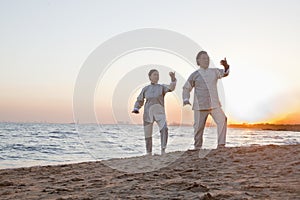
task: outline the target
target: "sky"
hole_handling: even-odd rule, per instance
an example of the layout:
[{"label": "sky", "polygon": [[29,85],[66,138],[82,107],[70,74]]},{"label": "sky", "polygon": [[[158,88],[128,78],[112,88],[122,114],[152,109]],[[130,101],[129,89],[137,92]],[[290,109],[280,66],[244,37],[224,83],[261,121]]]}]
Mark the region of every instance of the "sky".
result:
[{"label": "sky", "polygon": [[[119,34],[129,31],[145,28],[154,28],[170,30],[186,36],[197,43],[208,52],[215,67],[222,68],[218,62],[225,57],[230,65],[230,75],[219,82],[225,95],[222,99],[222,104],[230,123],[300,123],[300,68],[299,64],[300,40],[300,3],[296,0],[254,0],[250,1],[232,0],[225,1],[179,0],[150,1],[116,0],[83,1],[69,0],[52,1],[38,0],[17,1],[13,0],[0,0],[0,121],[68,123],[75,121],[73,111],[73,93],[77,77],[84,63],[92,52],[102,43]],[[95,113],[99,123],[116,123],[120,122],[141,123],[141,115],[134,116],[130,113],[136,97],[143,86],[149,83],[147,73],[150,68],[149,63],[157,66],[161,76],[160,82],[169,82],[168,71],[178,69],[176,74],[179,78],[175,92],[166,96],[167,121],[176,123],[180,122],[189,123],[193,120],[191,107],[182,107],[182,100],[180,95],[184,81],[193,71],[181,59],[164,52],[145,51],[132,53],[122,57],[111,65],[112,69],[99,81],[95,96]],[[126,81],[126,73],[117,78],[115,74],[128,66],[132,66],[131,74],[136,70],[146,71],[143,84],[134,85],[134,76]],[[130,89],[129,94],[120,89],[120,83]],[[104,92],[105,98],[100,97]]]}]

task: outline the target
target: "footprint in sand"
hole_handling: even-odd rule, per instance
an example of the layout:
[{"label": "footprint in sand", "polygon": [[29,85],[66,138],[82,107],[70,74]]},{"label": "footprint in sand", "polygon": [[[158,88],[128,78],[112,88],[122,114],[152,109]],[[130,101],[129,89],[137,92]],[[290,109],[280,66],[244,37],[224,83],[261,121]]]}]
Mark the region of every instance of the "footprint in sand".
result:
[{"label": "footprint in sand", "polygon": [[198,157],[200,158],[204,158],[205,157],[210,153],[211,149],[200,149],[198,153]]}]

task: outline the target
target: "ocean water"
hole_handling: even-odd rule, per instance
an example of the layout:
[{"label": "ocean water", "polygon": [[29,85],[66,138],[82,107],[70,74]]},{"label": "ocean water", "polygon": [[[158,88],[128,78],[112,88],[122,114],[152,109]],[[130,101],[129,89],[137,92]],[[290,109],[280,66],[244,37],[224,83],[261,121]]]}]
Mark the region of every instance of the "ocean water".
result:
[{"label": "ocean water", "polygon": [[[143,128],[141,125],[108,125],[86,124],[59,124],[37,123],[10,123],[2,122],[0,125],[0,169],[31,166],[80,162],[87,161],[104,160],[112,158],[139,156],[145,154],[145,146]],[[227,135],[227,147],[239,146],[260,145],[274,144],[279,145],[296,144],[300,144],[300,132],[260,130],[228,128]],[[169,137],[168,141],[167,152],[178,151],[182,151],[193,148],[193,127],[189,126],[169,126]],[[204,135],[204,141],[203,148],[210,149],[216,148],[217,144],[217,132],[216,127],[206,127]],[[157,127],[155,124],[153,134],[153,153],[160,154],[160,135]]]}]

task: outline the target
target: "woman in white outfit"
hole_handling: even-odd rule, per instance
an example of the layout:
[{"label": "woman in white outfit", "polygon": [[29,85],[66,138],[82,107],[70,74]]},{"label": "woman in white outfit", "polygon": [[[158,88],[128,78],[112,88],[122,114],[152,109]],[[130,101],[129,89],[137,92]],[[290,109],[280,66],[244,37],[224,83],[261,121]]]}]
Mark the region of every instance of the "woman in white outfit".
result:
[{"label": "woman in white outfit", "polygon": [[144,98],[146,101],[144,108],[143,121],[145,137],[147,155],[152,155],[152,138],[153,126],[154,120],[158,124],[160,132],[161,138],[161,153],[164,154],[167,145],[168,135],[168,127],[167,127],[165,111],[164,106],[164,97],[167,92],[171,92],[175,89],[177,80],[175,76],[175,72],[170,72],[169,74],[171,78],[171,82],[169,85],[163,84],[158,84],[159,76],[159,72],[155,69],[151,69],[148,74],[151,83],[143,88],[136,101],[132,113],[138,114],[140,109],[144,104]]}]

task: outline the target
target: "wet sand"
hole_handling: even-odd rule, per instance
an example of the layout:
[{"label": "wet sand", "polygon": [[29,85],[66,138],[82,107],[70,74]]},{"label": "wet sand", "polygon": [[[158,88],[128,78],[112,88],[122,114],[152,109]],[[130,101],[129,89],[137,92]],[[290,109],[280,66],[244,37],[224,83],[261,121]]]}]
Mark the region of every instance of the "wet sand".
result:
[{"label": "wet sand", "polygon": [[[229,148],[212,150],[207,152],[199,151],[174,152],[163,155],[145,156],[112,160],[50,166],[38,166],[26,168],[6,169],[0,170],[0,199],[200,199],[204,200],[217,199],[300,199],[300,144],[294,145],[277,146],[273,145]],[[117,166],[126,172],[113,169],[108,166]],[[129,169],[141,169],[134,173]],[[162,163],[168,164],[162,168]]]}]

